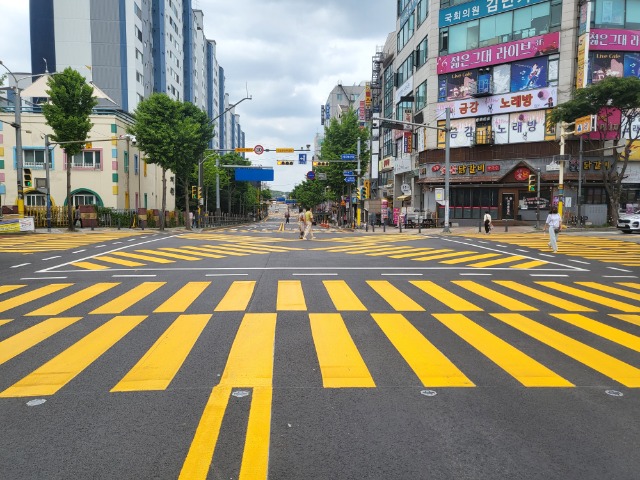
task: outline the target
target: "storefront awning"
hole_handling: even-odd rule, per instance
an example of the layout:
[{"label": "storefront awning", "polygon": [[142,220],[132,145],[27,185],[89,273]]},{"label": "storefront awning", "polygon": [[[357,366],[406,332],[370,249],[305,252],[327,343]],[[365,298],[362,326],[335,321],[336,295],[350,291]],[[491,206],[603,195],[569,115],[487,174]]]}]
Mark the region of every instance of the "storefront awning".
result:
[{"label": "storefront awning", "polygon": [[396,197],[397,200],[404,201],[411,198],[411,195],[403,195]]}]

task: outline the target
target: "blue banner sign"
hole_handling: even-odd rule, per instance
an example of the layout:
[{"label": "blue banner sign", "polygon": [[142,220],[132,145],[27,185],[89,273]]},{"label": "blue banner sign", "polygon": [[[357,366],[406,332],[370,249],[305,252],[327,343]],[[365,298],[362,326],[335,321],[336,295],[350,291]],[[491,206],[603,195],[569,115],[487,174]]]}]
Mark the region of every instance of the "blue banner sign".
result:
[{"label": "blue banner sign", "polygon": [[543,2],[548,0],[478,0],[470,2],[464,3],[440,10],[439,15],[439,27],[441,28],[492,15],[502,13],[506,11],[512,10]]},{"label": "blue banner sign", "polygon": [[355,154],[342,154],[341,157],[342,160],[355,160]]},{"label": "blue banner sign", "polygon": [[343,172],[344,177],[345,176],[354,176],[354,172],[353,171],[345,170]]},{"label": "blue banner sign", "polygon": [[355,183],[355,176],[345,176],[345,182],[348,183]]},{"label": "blue banner sign", "polygon": [[235,181],[274,181],[274,169],[252,168],[235,168]]},{"label": "blue banner sign", "polygon": [[302,153],[300,154],[299,155],[299,161],[298,159],[299,164],[306,164],[307,162],[307,155]]}]

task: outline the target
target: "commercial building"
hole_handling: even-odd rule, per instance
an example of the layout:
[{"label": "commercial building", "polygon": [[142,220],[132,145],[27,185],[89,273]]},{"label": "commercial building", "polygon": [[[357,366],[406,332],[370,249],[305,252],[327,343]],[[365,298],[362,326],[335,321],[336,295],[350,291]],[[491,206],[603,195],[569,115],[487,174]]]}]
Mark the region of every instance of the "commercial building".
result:
[{"label": "commercial building", "polygon": [[[440,188],[444,187],[445,167],[444,130],[446,111],[450,112],[450,220],[461,223],[478,223],[485,211],[502,220],[536,220],[538,204],[543,210],[558,201],[563,192],[566,215],[577,215],[579,203],[583,214],[596,225],[607,222],[607,197],[601,174],[609,153],[581,151],[578,137],[567,135],[563,153],[560,149],[560,133],[548,120],[550,112],[560,103],[570,100],[572,91],[610,75],[637,76],[640,57],[640,10],[636,0],[595,0],[581,3],[575,0],[474,0],[467,2],[441,0],[438,10],[429,11],[429,0],[398,0],[396,34],[389,36],[380,56],[382,117],[425,125],[427,128],[382,128],[380,134],[379,193],[393,199],[395,213],[408,204],[410,215],[445,216]],[[640,198],[640,161],[631,161],[628,169],[622,203],[637,203]],[[529,191],[529,177],[540,173],[540,193]],[[561,168],[564,184],[559,185]]]}]

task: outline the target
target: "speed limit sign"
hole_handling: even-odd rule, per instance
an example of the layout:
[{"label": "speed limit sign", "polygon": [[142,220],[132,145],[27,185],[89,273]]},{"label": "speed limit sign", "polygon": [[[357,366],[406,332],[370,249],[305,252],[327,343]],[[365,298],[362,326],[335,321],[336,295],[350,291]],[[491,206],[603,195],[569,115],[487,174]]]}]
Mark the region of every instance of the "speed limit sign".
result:
[{"label": "speed limit sign", "polygon": [[264,152],[264,150],[263,146],[259,145],[256,145],[253,150],[255,154],[260,155]]}]

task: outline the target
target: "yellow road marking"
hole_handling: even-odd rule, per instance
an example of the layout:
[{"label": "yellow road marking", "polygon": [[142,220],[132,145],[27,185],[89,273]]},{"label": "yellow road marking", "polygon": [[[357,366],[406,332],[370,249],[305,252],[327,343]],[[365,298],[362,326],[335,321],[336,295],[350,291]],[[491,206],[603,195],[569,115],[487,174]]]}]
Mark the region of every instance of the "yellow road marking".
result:
[{"label": "yellow road marking", "polygon": [[150,391],[165,390],[173,379],[184,362],[212,315],[207,313],[197,315],[180,315],[129,372],[112,388],[110,392],[137,391]]},{"label": "yellow road marking", "polygon": [[471,254],[476,253],[473,251],[458,251],[460,252],[455,252],[439,254],[435,255],[430,255],[418,258],[414,258],[413,260],[420,261],[428,261],[440,259],[444,259],[452,257],[460,257]]},{"label": "yellow road marking", "polygon": [[424,308],[422,307],[401,291],[387,281],[367,281],[367,284],[386,301],[387,301],[392,308],[397,311],[424,311]]},{"label": "yellow road marking", "polygon": [[103,256],[95,257],[95,260],[103,261],[109,263],[125,266],[133,267],[144,266],[145,264],[117,258],[106,255],[101,255]]},{"label": "yellow road marking", "polygon": [[71,263],[71,265],[79,268],[83,268],[89,270],[105,270],[111,268],[108,266],[106,266],[90,262],[75,262]]},{"label": "yellow road marking", "polygon": [[493,253],[489,253],[485,254],[481,254],[463,258],[461,259],[456,259],[446,260],[439,263],[446,264],[457,264],[466,262],[476,260],[495,257],[500,255],[501,254]]},{"label": "yellow road marking", "polygon": [[307,309],[303,291],[302,289],[301,282],[297,280],[278,280],[276,310],[281,311],[306,311]]},{"label": "yellow road marking", "polygon": [[475,295],[482,297],[495,303],[511,311],[538,311],[538,309],[534,307],[482,285],[473,281],[453,281],[453,283],[469,291]]},{"label": "yellow road marking", "polygon": [[373,318],[388,338],[412,369],[424,386],[441,387],[470,387],[474,385],[452,362],[425,337],[401,314],[372,314]]},{"label": "yellow road marking", "polygon": [[6,398],[11,397],[21,397],[41,395],[53,395],[60,389],[74,378],[140,323],[144,320],[147,316],[118,316],[107,322],[37,369],[4,391],[0,393],[0,397]]},{"label": "yellow road marking", "polygon": [[58,332],[81,319],[83,317],[68,317],[66,318],[51,318],[39,323],[20,332],[8,338],[0,343],[0,365],[29,349]]},{"label": "yellow road marking", "polygon": [[214,311],[245,311],[252,297],[256,283],[255,281],[234,281],[221,301],[219,302]]},{"label": "yellow road marking", "polygon": [[157,308],[154,311],[154,313],[183,313],[202,293],[209,286],[211,282],[189,282]]},{"label": "yellow road marking", "polygon": [[493,281],[495,283],[510,289],[514,290],[519,293],[530,297],[566,311],[581,312],[593,312],[595,310],[558,297],[513,281]]},{"label": "yellow road marking", "polygon": [[640,289],[640,283],[624,282],[618,282],[618,284],[626,287],[636,289]]},{"label": "yellow road marking", "polygon": [[595,282],[576,282],[576,284],[588,287],[605,292],[610,293],[632,299],[640,301],[640,294],[626,290],[602,284]]},{"label": "yellow road marking", "polygon": [[489,267],[496,265],[518,261],[525,259],[525,257],[517,255],[509,256],[505,258],[497,259],[493,260],[489,260],[482,262],[467,265],[470,267],[480,268]]},{"label": "yellow road marking", "polygon": [[623,331],[600,322],[591,319],[580,314],[552,314],[554,317],[606,339],[624,346],[635,351],[640,352],[640,337]]},{"label": "yellow road marking", "polygon": [[192,261],[197,261],[201,258],[195,258],[192,256],[182,255],[174,253],[162,251],[162,249],[156,250],[152,250],[145,249],[141,250],[136,250],[136,252],[143,252],[141,253],[157,256],[164,257],[181,260]]},{"label": "yellow road marking", "polygon": [[120,252],[112,252],[111,255],[117,255],[122,256],[126,258],[133,258],[137,259],[151,262],[155,263],[164,264],[174,263],[176,260],[172,260],[144,255],[127,252],[118,251]]},{"label": "yellow road marking", "polygon": [[246,256],[251,254],[246,253],[238,252],[233,249],[226,247],[226,248],[214,246],[208,246],[206,245],[201,247],[197,247],[193,246],[185,247],[183,248],[188,248],[192,250],[210,252],[217,253],[225,255],[234,256]]},{"label": "yellow road marking", "polygon": [[100,294],[105,292],[119,285],[119,283],[98,283],[75,293],[69,295],[57,301],[26,314],[28,316],[51,315],[58,315],[88,300],[92,299]]},{"label": "yellow road marking", "polygon": [[640,369],[634,367],[600,351],[519,314],[493,314],[494,317],[500,320],[547,345],[584,364],[606,376],[630,388],[640,387]]},{"label": "yellow road marking", "polygon": [[27,285],[3,285],[1,286],[0,287],[0,294],[6,293],[17,289],[25,287]]},{"label": "yellow road marking", "polygon": [[548,263],[549,262],[538,260],[533,260],[528,262],[509,266],[511,267],[508,268],[513,268],[528,269],[543,265],[547,265]]},{"label": "yellow road marking", "polygon": [[[241,469],[240,478],[267,478],[268,456],[271,414],[271,405],[276,314],[265,313],[263,314],[245,314],[233,344],[219,385],[213,388],[205,408],[181,471],[179,478],[183,480],[198,480],[208,478],[209,472],[232,387],[253,387],[253,394]],[[212,476],[218,476],[213,471]]]},{"label": "yellow road marking", "polygon": [[[405,255],[396,257],[392,256],[389,258],[402,258],[418,257],[425,254],[429,255],[443,253],[449,253],[454,251],[450,249],[430,249],[430,251],[426,252],[420,252],[420,251]],[[414,260],[420,260],[420,258],[416,259],[414,258]],[[426,260],[430,257],[425,257]]]},{"label": "yellow road marking", "polygon": [[616,309],[628,313],[640,312],[640,306],[628,304],[580,289],[556,282],[542,281],[538,281],[537,284],[553,289],[554,291],[558,291],[570,294],[583,299],[597,303],[601,305]]},{"label": "yellow road marking", "polygon": [[185,247],[181,248],[163,248],[163,250],[174,252],[181,254],[192,255],[199,259],[201,257],[212,258],[223,258],[225,256],[212,253],[205,253],[201,251],[189,251],[193,249],[191,249]]},{"label": "yellow road marking", "polygon": [[375,387],[375,383],[351,336],[348,331],[340,314],[335,313],[323,314],[309,314],[312,334],[320,366],[324,388],[352,388]]},{"label": "yellow road marking", "polygon": [[342,311],[366,311],[366,308],[344,280],[325,280],[323,283],[336,309]]},{"label": "yellow road marking", "polygon": [[455,311],[482,311],[482,309],[476,305],[455,294],[431,281],[411,281],[410,283],[414,285],[437,300]]},{"label": "yellow road marking", "polygon": [[423,254],[434,249],[430,248],[424,248],[418,249],[410,247],[400,247],[396,248],[384,248],[380,251],[373,253],[368,253],[367,256],[387,256],[394,253],[394,258],[405,258],[405,255],[408,256]]},{"label": "yellow road marking", "polygon": [[640,326],[640,315],[628,314],[611,314],[609,315],[613,317],[627,322],[633,324],[637,326]]},{"label": "yellow road marking", "polygon": [[12,321],[12,319],[2,319],[4,320],[0,320],[0,326],[1,326],[8,323]]},{"label": "yellow road marking", "polygon": [[68,283],[66,284],[56,284],[44,286],[6,300],[0,302],[0,312],[4,312],[11,309],[31,301],[39,299],[45,296],[56,292],[71,286],[74,284]]},{"label": "yellow road marking", "polygon": [[527,387],[573,387],[574,385],[548,368],[461,314],[434,314],[433,316],[463,339],[512,376],[523,385]]},{"label": "yellow road marking", "polygon": [[119,314],[136,303],[166,284],[166,282],[144,282],[121,295],[90,312],[90,314]]}]

